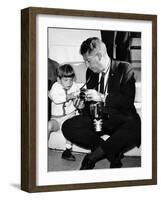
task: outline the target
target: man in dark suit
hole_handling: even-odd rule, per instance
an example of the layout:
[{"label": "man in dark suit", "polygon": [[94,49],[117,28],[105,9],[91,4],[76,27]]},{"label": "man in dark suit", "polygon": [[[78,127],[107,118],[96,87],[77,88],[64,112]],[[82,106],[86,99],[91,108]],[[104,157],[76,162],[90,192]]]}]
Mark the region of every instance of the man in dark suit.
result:
[{"label": "man in dark suit", "polygon": [[[86,75],[87,83],[87,87],[85,107],[83,114],[72,118],[68,120],[63,124],[62,129],[64,136],[73,143],[85,148],[91,149],[91,153],[86,155],[83,160],[81,166],[81,170],[94,168],[96,162],[102,159],[107,158],[110,162],[110,168],[118,168],[122,166],[121,160],[124,151],[132,147],[140,145],[141,139],[141,123],[139,115],[138,115],[134,106],[135,90],[135,80],[133,71],[129,63],[119,61],[111,60],[107,53],[105,44],[99,39],[94,37],[95,38],[89,38],[83,42],[80,48],[80,52],[88,69]],[[102,131],[98,133],[95,132],[93,128],[93,121],[89,113],[89,106],[91,102],[103,102],[103,107],[102,112],[103,120]],[[107,133],[110,137],[105,141],[100,137]]]}]

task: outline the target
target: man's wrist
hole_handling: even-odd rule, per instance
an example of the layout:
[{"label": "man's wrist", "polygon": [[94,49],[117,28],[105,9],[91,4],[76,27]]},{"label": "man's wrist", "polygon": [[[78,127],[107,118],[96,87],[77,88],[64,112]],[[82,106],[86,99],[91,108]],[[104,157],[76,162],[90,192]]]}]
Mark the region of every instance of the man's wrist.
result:
[{"label": "man's wrist", "polygon": [[103,102],[104,104],[106,97],[106,95],[101,93],[100,94],[101,102]]}]

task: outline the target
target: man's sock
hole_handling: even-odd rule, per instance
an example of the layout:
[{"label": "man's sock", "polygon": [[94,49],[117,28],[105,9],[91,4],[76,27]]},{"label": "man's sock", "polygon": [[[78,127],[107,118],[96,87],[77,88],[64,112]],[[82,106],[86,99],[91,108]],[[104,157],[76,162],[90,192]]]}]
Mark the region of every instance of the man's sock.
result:
[{"label": "man's sock", "polygon": [[102,148],[100,147],[96,148],[90,155],[89,153],[89,159],[95,163],[100,160],[104,158],[105,158],[105,154]]}]

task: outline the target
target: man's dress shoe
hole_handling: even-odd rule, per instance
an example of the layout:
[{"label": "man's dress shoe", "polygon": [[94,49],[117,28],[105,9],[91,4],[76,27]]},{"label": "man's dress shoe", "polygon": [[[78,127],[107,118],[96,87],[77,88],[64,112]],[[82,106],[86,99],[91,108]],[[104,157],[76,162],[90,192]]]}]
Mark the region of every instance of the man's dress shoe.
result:
[{"label": "man's dress shoe", "polygon": [[93,169],[95,167],[95,163],[91,160],[89,159],[89,155],[87,154],[84,158],[82,162],[80,170],[86,170]]},{"label": "man's dress shoe", "polygon": [[121,152],[119,155],[115,160],[111,161],[110,166],[110,168],[121,168],[122,167],[122,163],[121,160],[124,156],[123,152],[122,154]]},{"label": "man's dress shoe", "polygon": [[114,161],[110,163],[110,168],[121,168],[122,167],[122,163],[121,160],[118,160]]}]

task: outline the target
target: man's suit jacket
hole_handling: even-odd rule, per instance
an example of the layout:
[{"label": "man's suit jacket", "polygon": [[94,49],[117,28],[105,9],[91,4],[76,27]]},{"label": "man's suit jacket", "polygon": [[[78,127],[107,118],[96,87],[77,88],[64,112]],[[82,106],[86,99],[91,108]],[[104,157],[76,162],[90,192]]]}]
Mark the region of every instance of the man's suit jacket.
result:
[{"label": "man's suit jacket", "polygon": [[[136,110],[134,105],[135,93],[135,82],[134,73],[130,64],[126,62],[111,60],[111,63],[109,75],[107,82],[108,85],[107,90],[108,94],[105,101],[105,105],[103,111],[104,115],[109,114],[107,115],[116,114],[120,114],[131,115],[136,114]],[[87,84],[87,88],[90,89],[94,89],[98,90],[98,86],[99,74],[97,74],[88,69],[86,75],[86,80],[90,79],[90,80]]]}]

